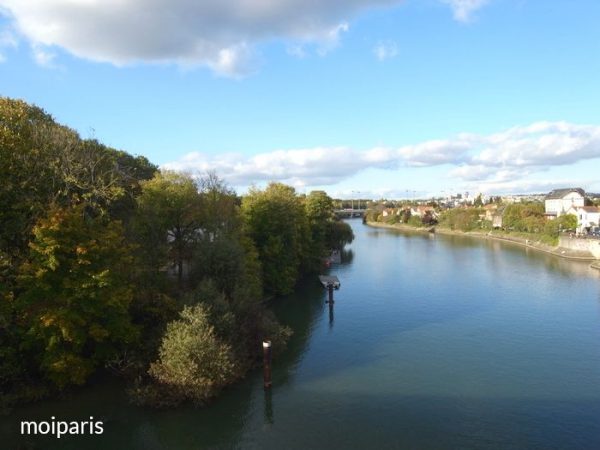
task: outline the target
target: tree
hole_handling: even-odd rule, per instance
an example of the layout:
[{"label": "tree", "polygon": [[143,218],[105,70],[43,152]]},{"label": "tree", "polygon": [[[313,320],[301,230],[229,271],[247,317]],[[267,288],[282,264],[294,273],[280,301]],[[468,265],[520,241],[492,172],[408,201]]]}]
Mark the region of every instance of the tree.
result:
[{"label": "tree", "polygon": [[27,242],[31,228],[35,222],[44,212],[60,183],[58,175],[53,169],[54,163],[60,152],[39,136],[42,132],[50,129],[55,125],[52,117],[39,108],[33,107],[22,101],[0,97],[0,180],[0,206],[0,249],[12,256],[27,252]]},{"label": "tree", "polygon": [[172,395],[182,400],[189,399],[200,402],[204,401],[213,396],[235,376],[236,368],[230,347],[219,340],[212,325],[209,321],[209,313],[202,304],[190,307],[185,307],[178,320],[169,323],[159,350],[159,359],[150,366],[149,374],[160,383],[169,388]]},{"label": "tree", "polygon": [[164,171],[156,174],[151,180],[141,182],[142,191],[138,199],[138,208],[135,227],[138,235],[142,258],[146,260],[151,271],[157,273],[168,260],[177,268],[177,277],[180,287],[183,281],[184,263],[191,259],[193,246],[200,238],[201,213],[200,204],[200,195],[194,181],[191,177],[173,172]]},{"label": "tree", "polygon": [[336,220],[328,224],[329,227],[327,233],[327,247],[333,249],[342,250],[346,244],[350,244],[354,239],[354,235],[352,229],[348,223],[342,221]]},{"label": "tree", "polygon": [[279,183],[271,183],[265,190],[251,189],[242,201],[242,209],[247,236],[251,238],[255,244],[262,267],[264,287],[269,292],[275,294],[285,294],[290,293],[298,279],[302,265],[306,263],[310,239],[305,209],[292,187]]},{"label": "tree", "polygon": [[27,335],[24,347],[34,350],[41,372],[59,388],[71,384],[82,384],[95,368],[103,364],[121,349],[135,340],[136,332],[130,322],[128,308],[132,298],[132,288],[129,282],[128,274],[131,263],[130,248],[125,242],[121,222],[109,222],[102,218],[91,218],[85,214],[85,204],[73,207],[52,210],[47,218],[40,220],[33,230],[34,235],[28,260],[21,269],[20,286],[22,293],[17,300],[17,309],[25,324]]},{"label": "tree", "polygon": [[511,230],[523,232],[539,232],[545,227],[544,206],[542,203],[532,203],[511,204],[506,207],[503,217],[503,226]]},{"label": "tree", "polygon": [[6,279],[0,279],[0,285],[12,285],[16,274],[15,270],[27,254],[32,228],[39,219],[45,216],[49,206],[60,208],[85,202],[87,208],[97,214],[119,213],[119,217],[125,221],[130,215],[133,205],[133,197],[139,190],[139,180],[150,176],[156,168],[143,157],[134,157],[107,147],[94,140],[82,140],[76,132],[55,122],[53,118],[41,109],[21,101],[0,97],[0,201],[0,249],[10,260],[12,269],[5,274]]},{"label": "tree", "polygon": [[18,381],[23,382],[25,377],[23,373],[24,365],[18,350],[22,335],[21,331],[15,324],[15,311],[13,287],[9,282],[13,277],[10,275],[12,271],[10,259],[8,255],[0,251],[0,362],[0,397],[4,391],[9,389]]},{"label": "tree", "polygon": [[235,193],[223,180],[219,178],[215,172],[208,172],[206,175],[200,178],[199,183],[200,196],[202,213],[202,227],[206,234],[206,238],[213,240],[237,232],[239,229],[238,199]]},{"label": "tree", "polygon": [[306,198],[304,202],[305,210],[311,235],[310,246],[308,250],[309,268],[313,270],[319,268],[323,259],[331,249],[330,235],[332,231],[332,225],[335,220],[333,201],[324,191],[312,191]]},{"label": "tree", "polygon": [[577,216],[573,214],[564,214],[553,220],[550,220],[545,223],[544,230],[545,233],[553,237],[557,237],[560,231],[574,230],[577,228],[578,222]]}]

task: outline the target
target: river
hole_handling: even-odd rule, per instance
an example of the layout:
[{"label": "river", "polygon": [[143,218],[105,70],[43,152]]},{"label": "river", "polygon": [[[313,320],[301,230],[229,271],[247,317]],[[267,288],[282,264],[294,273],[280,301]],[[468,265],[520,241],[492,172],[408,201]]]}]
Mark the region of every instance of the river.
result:
[{"label": "river", "polygon": [[587,263],[572,262],[510,244],[458,236],[407,235],[393,230],[366,227],[358,220],[351,220],[356,237],[341,265],[330,269],[342,282],[331,316],[324,291],[313,277],[302,283],[295,294],[278,300],[275,306],[278,317],[295,331],[286,354],[274,361],[272,390],[265,393],[259,369],[225,392],[207,408],[186,407],[171,411],[148,410],[129,405],[122,389],[110,383],[81,390],[62,400],[49,401],[16,410],[10,417],[0,417],[0,448],[17,448],[27,440],[16,436],[19,420],[49,420],[51,415],[63,420],[83,420],[91,416],[104,422],[105,433],[100,436],[36,440],[21,448],[100,449],[191,449],[216,448],[297,449],[367,448],[432,449],[551,449],[600,448],[600,272],[589,268]]}]

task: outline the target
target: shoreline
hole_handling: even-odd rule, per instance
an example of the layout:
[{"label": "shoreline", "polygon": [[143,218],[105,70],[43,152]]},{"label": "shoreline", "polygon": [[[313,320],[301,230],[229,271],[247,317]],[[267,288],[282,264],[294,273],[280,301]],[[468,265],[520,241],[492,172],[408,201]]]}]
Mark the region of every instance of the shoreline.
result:
[{"label": "shoreline", "polygon": [[[508,235],[498,235],[491,232],[481,232],[477,231],[465,232],[434,226],[435,231],[434,234],[457,236],[465,236],[511,243],[517,245],[569,260],[587,262],[592,262],[591,267],[600,270],[600,260],[591,255],[583,255],[568,249],[557,246],[553,247],[538,241],[533,241],[521,237]],[[419,228],[408,225],[400,224],[388,224],[384,223],[367,221],[365,224],[372,227],[392,229],[410,233],[427,234],[430,228]]]}]

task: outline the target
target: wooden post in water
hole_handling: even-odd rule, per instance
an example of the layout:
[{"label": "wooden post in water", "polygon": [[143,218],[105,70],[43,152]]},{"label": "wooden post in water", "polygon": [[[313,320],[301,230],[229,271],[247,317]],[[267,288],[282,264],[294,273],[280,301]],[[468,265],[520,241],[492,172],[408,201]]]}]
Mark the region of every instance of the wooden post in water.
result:
[{"label": "wooden post in water", "polygon": [[328,286],[329,299],[329,303],[332,304],[334,303],[333,292],[334,287],[333,283],[329,283]]},{"label": "wooden post in water", "polygon": [[263,366],[264,384],[265,389],[271,388],[272,384],[272,372],[271,363],[272,359],[271,348],[271,341],[266,339],[263,343],[263,360],[264,368]]}]

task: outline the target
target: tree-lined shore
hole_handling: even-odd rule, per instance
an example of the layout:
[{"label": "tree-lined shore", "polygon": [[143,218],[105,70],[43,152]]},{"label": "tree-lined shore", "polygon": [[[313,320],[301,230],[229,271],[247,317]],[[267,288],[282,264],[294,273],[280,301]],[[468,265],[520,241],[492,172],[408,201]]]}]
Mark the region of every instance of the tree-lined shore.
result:
[{"label": "tree-lined shore", "polygon": [[273,182],[263,189],[254,188],[241,198],[213,172],[198,177],[160,170],[145,158],[108,147],[94,139],[84,139],[39,108],[19,100],[0,98],[0,393],[4,407],[42,398],[90,381],[96,374],[108,372],[122,377],[136,403],[169,407],[187,401],[206,402],[222,388],[243,376],[259,360],[262,338],[273,340],[275,353],[282,350],[291,331],[278,323],[268,307],[268,300],[291,292],[300,278],[317,270],[330,250],[342,247],[354,238],[348,225],[335,219],[332,200],[323,191],[300,196],[292,187]]}]

